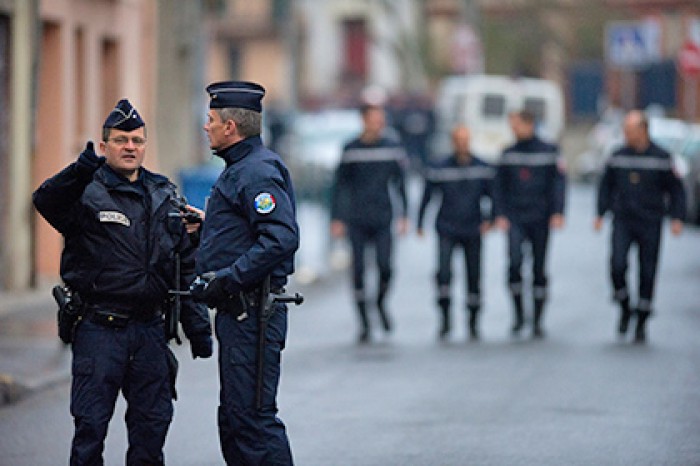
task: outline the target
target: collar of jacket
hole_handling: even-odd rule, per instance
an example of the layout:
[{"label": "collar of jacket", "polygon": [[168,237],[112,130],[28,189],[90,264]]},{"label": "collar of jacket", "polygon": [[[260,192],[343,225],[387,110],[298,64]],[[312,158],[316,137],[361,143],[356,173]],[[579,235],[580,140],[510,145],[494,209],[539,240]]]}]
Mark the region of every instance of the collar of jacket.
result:
[{"label": "collar of jacket", "polygon": [[262,146],[262,141],[260,136],[251,136],[232,145],[215,153],[219,157],[220,157],[225,161],[227,166],[229,166],[242,159],[254,149],[258,147]]},{"label": "collar of jacket", "polygon": [[646,148],[640,151],[631,146],[627,144],[621,150],[627,153],[641,156],[648,155],[653,155],[657,154],[661,152],[659,147],[653,141],[649,141],[649,143]]},{"label": "collar of jacket", "polygon": [[526,139],[522,139],[517,141],[514,147],[528,147],[538,145],[540,142],[539,138],[535,135],[531,137]]},{"label": "collar of jacket", "polygon": [[[104,164],[96,174],[96,178],[109,189],[114,189],[128,191],[143,192],[140,189],[123,176],[119,174],[108,165]],[[153,173],[142,167],[139,170],[139,175],[137,183],[141,183],[145,187],[147,191],[152,191],[153,187],[167,182],[167,178],[161,175]]]}]

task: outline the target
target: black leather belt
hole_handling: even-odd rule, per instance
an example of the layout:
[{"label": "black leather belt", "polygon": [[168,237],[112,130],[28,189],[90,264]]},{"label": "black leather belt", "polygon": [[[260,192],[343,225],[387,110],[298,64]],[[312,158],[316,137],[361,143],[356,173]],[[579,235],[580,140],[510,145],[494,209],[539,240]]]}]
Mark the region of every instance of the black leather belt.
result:
[{"label": "black leather belt", "polygon": [[161,318],[163,314],[160,306],[144,312],[143,310],[124,310],[105,305],[89,304],[85,306],[84,317],[89,318],[92,322],[109,327],[118,328],[124,328],[131,322],[136,322],[147,323],[157,318]]}]

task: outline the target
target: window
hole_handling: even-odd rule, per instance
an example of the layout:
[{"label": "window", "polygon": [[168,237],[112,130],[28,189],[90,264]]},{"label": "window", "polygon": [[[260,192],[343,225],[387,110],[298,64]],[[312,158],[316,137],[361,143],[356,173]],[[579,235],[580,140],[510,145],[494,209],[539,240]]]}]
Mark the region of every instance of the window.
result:
[{"label": "window", "polygon": [[539,98],[535,97],[527,97],[524,102],[524,109],[532,113],[535,117],[535,121],[539,123],[544,121],[545,117],[545,103],[544,99]]},{"label": "window", "polygon": [[506,109],[506,103],[505,96],[496,94],[485,94],[484,96],[482,108],[482,115],[487,118],[497,119],[501,118],[505,115]]}]

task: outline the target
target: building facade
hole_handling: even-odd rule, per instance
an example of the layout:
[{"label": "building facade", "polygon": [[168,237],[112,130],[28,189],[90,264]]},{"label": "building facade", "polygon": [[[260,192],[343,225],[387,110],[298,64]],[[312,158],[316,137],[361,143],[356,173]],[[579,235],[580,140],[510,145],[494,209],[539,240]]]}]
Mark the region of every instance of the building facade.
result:
[{"label": "building facade", "polygon": [[201,40],[202,2],[184,0],[0,0],[0,104],[7,109],[0,121],[0,192],[5,200],[0,211],[0,219],[4,227],[0,235],[0,289],[20,290],[57,281],[62,238],[31,207],[31,193],[42,181],[74,160],[89,140],[100,140],[102,122],[120,98],[128,98],[141,112],[150,130],[146,166],[175,178],[179,169],[203,160],[201,128],[205,111],[203,89],[204,75]]}]

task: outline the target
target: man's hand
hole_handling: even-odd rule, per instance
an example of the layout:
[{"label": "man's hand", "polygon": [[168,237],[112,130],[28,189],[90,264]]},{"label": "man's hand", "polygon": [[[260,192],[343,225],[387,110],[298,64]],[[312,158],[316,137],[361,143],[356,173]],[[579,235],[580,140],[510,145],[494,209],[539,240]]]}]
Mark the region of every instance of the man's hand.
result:
[{"label": "man's hand", "polygon": [[332,237],[336,238],[340,238],[346,235],[346,231],[345,225],[342,221],[338,220],[333,220],[331,223],[330,228]]},{"label": "man's hand", "polygon": [[553,214],[550,218],[550,227],[554,229],[562,229],[565,223],[564,220],[564,216],[561,214]]},{"label": "man's hand", "polygon": [[596,218],[594,221],[593,227],[595,231],[599,231],[602,229],[603,225],[603,217],[599,217],[601,216],[597,217]]},{"label": "man's hand", "polygon": [[404,235],[408,232],[409,226],[408,218],[406,217],[402,217],[397,220],[397,231],[400,236]]},{"label": "man's hand", "polygon": [[105,161],[105,157],[98,156],[95,152],[93,141],[88,141],[85,148],[78,157],[76,164],[76,169],[79,176],[84,179],[91,179],[95,171],[100,168]]},{"label": "man's hand", "polygon": [[203,358],[208,358],[212,356],[213,352],[213,346],[212,339],[210,335],[201,335],[194,337],[190,340],[191,353],[194,360],[198,357]]},{"label": "man's hand", "polygon": [[186,211],[182,213],[183,222],[185,225],[186,230],[188,234],[195,233],[199,229],[201,225],[204,220],[205,215],[204,211],[190,205],[185,205]]},{"label": "man's hand", "polygon": [[682,221],[678,219],[672,219],[670,225],[672,234],[675,236],[679,236],[682,233],[684,226]]},{"label": "man's hand", "polygon": [[496,228],[503,231],[507,231],[510,227],[510,223],[506,217],[504,216],[498,216],[495,221]]},{"label": "man's hand", "polygon": [[492,223],[488,221],[483,221],[480,225],[479,230],[481,235],[483,235],[487,233],[491,230],[492,226]]},{"label": "man's hand", "polygon": [[212,271],[213,272],[207,272],[197,277],[190,287],[192,297],[195,302],[205,303],[208,306],[213,308],[220,304],[229,297],[228,293],[225,291],[222,279],[217,277],[216,273]]}]

